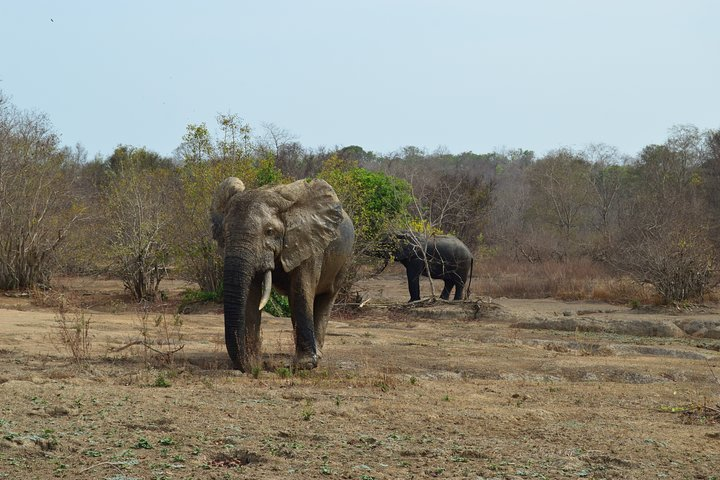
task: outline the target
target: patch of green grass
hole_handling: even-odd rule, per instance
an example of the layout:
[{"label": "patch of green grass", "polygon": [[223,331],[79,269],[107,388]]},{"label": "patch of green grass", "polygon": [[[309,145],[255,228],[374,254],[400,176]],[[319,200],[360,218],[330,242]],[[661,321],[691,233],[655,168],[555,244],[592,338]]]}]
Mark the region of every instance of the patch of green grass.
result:
[{"label": "patch of green grass", "polygon": [[385,381],[381,380],[375,382],[375,386],[380,389],[384,393],[389,391],[390,390],[390,386]]},{"label": "patch of green grass", "polygon": [[133,448],[138,449],[152,449],[153,447],[147,439],[143,437],[141,437],[136,443],[133,447]]},{"label": "patch of green grass", "polygon": [[305,421],[309,421],[315,414],[314,407],[313,409],[312,402],[308,399],[302,412],[302,419]]},{"label": "patch of green grass", "polygon": [[218,302],[222,300],[223,296],[223,292],[222,287],[216,291],[209,291],[195,290],[189,289],[184,292],[182,296],[182,301],[181,305],[185,305],[193,303],[208,302]]},{"label": "patch of green grass", "polygon": [[159,373],[156,378],[153,384],[153,387],[162,388],[167,388],[171,386],[171,384],[165,377],[163,373]]}]

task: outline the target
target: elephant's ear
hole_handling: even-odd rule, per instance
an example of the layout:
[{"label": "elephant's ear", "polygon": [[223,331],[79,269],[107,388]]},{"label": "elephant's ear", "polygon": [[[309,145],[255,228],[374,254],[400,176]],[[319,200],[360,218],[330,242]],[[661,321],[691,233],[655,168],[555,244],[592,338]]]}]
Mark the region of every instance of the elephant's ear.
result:
[{"label": "elephant's ear", "polygon": [[224,219],[230,200],[238,193],[244,191],[245,187],[242,181],[235,177],[228,177],[219,184],[214,193],[211,205],[211,213],[212,235],[220,248],[224,248],[224,238],[223,234],[224,226]]},{"label": "elephant's ear", "polygon": [[322,180],[313,180],[309,182],[302,180],[286,185],[279,186],[274,188],[286,202],[287,207],[284,211],[285,235],[283,249],[281,255],[281,263],[285,271],[291,271],[311,256],[322,255],[329,243],[338,237],[338,226],[343,220],[343,211],[339,199],[330,185]]}]

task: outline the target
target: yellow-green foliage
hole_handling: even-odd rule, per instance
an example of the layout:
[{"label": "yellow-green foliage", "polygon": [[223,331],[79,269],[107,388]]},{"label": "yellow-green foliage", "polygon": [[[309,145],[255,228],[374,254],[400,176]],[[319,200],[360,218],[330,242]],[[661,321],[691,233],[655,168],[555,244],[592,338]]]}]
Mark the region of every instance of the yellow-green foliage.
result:
[{"label": "yellow-green foliage", "polygon": [[431,235],[442,235],[446,233],[441,229],[433,225],[425,219],[422,219],[413,217],[408,220],[408,226],[410,230],[430,236]]}]

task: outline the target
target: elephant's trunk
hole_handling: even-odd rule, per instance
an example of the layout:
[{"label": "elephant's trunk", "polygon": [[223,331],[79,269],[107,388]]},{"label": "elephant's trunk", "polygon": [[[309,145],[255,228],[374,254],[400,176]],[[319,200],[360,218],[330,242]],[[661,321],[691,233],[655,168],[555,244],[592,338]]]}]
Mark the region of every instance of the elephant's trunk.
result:
[{"label": "elephant's trunk", "polygon": [[247,262],[241,257],[232,257],[225,257],[224,264],[224,307],[225,339],[227,350],[235,368],[244,370],[247,362],[246,327],[246,308],[249,290],[253,275],[248,266]]}]

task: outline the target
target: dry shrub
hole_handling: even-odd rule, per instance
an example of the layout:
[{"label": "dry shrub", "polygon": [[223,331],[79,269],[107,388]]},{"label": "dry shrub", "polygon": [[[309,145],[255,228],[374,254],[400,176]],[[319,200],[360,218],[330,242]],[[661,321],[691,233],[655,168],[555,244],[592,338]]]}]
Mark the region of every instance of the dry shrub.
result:
[{"label": "dry shrub", "polygon": [[658,303],[659,299],[653,287],[649,285],[639,283],[629,278],[624,277],[618,279],[612,278],[598,284],[594,289],[592,293],[592,299],[612,303],[634,304],[635,303],[647,304],[652,303]]},{"label": "dry shrub", "polygon": [[79,364],[86,362],[89,358],[91,353],[91,336],[90,331],[91,315],[81,309],[76,309],[63,304],[58,309],[55,316],[56,330],[52,339],[57,342],[57,345],[71,355],[74,361]]},{"label": "dry shrub", "polygon": [[50,340],[59,351],[64,351],[70,355],[75,363],[81,364],[86,362],[90,357],[92,336],[90,332],[91,316],[84,308],[79,306],[78,298],[71,292],[48,289],[41,289],[34,287],[32,293],[33,304],[55,310],[55,329],[48,335]]},{"label": "dry shrub", "polygon": [[143,349],[143,354],[146,364],[150,364],[153,359],[157,360],[164,365],[174,365],[175,354],[181,351],[184,347],[183,319],[180,314],[175,314],[170,318],[164,313],[153,314],[146,304],[139,308],[137,315],[138,321],[137,327],[141,337],[127,345],[141,345]]},{"label": "dry shrub", "polygon": [[600,264],[588,258],[573,259],[568,261],[518,262],[506,258],[497,257],[479,262],[475,269],[475,277],[480,284],[476,291],[496,297],[503,296],[517,298],[539,298],[554,297],[566,300],[576,300],[593,298],[593,293],[599,284],[609,281],[610,277],[607,270]]},{"label": "dry shrub", "polygon": [[619,251],[615,263],[618,270],[626,272],[638,281],[652,283],[665,304],[700,300],[717,284],[716,253],[702,228],[689,226],[683,229],[678,227],[660,232],[640,232],[630,236],[627,245]]},{"label": "dry shrub", "polygon": [[77,297],[73,292],[63,289],[40,288],[36,286],[32,288],[31,293],[32,304],[39,307],[54,309],[58,311],[70,309],[78,304]]},{"label": "dry shrub", "polygon": [[707,302],[716,303],[720,303],[720,288],[716,287],[707,290],[704,294],[702,299]]}]

